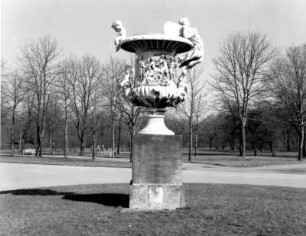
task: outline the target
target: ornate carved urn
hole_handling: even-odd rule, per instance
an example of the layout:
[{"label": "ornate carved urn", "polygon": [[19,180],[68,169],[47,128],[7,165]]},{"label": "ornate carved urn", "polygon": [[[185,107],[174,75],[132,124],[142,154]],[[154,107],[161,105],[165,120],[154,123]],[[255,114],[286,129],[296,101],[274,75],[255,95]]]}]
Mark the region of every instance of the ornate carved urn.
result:
[{"label": "ornate carved urn", "polygon": [[166,107],[175,107],[179,103],[184,101],[187,94],[187,84],[186,77],[179,68],[180,62],[177,55],[191,50],[193,46],[190,40],[177,36],[172,36],[161,34],[152,34],[150,35],[140,35],[127,37],[121,41],[120,46],[123,50],[137,54],[136,55],[135,69],[127,71],[126,75],[121,85],[124,90],[126,98],[130,100],[134,105],[148,108],[149,118],[147,126],[142,130],[138,132],[140,134],[173,135],[175,134],[164,125],[164,113]]}]

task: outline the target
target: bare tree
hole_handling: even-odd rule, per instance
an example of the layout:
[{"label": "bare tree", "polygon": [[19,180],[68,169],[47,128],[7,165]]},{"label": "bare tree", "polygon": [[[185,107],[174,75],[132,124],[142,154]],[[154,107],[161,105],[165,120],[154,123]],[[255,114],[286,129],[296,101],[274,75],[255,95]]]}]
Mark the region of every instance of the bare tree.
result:
[{"label": "bare tree", "polygon": [[245,158],[246,134],[245,129],[247,121],[249,107],[254,99],[259,97],[265,90],[265,84],[262,82],[267,79],[266,74],[270,60],[276,56],[278,52],[270,43],[265,36],[259,32],[252,32],[242,33],[238,32],[230,35],[223,43],[220,48],[220,54],[214,61],[215,67],[217,72],[215,76],[215,82],[213,86],[221,95],[220,99],[224,101],[229,110],[235,111],[241,122],[241,144],[240,155]]},{"label": "bare tree", "polygon": [[78,138],[80,142],[80,155],[85,156],[86,138],[86,132],[88,128],[88,124],[89,114],[94,104],[97,97],[97,93],[101,93],[101,88],[100,84],[101,76],[101,66],[98,60],[94,57],[88,56],[84,56],[80,62],[75,62],[71,64],[70,71],[69,83],[71,88],[71,95],[72,121],[77,131]]},{"label": "bare tree", "polygon": [[61,118],[62,108],[61,110],[61,105],[59,97],[57,93],[53,93],[55,94],[50,95],[48,107],[47,112],[46,122],[47,126],[46,128],[49,133],[49,139],[51,155],[54,155],[54,148],[55,142],[56,130],[58,130]]},{"label": "bare tree", "polygon": [[205,114],[204,113],[205,107],[204,96],[205,98],[204,89],[204,84],[200,76],[201,72],[193,68],[188,74],[188,79],[189,83],[188,88],[188,95],[186,99],[178,108],[178,115],[183,123],[188,125],[189,146],[188,159],[190,161],[192,161],[193,138],[194,132],[198,132],[200,122],[204,118]]},{"label": "bare tree", "polygon": [[23,83],[24,81],[22,76],[16,71],[3,75],[2,78],[3,78],[1,86],[2,104],[2,105],[7,107],[6,111],[9,115],[11,120],[10,131],[10,140],[11,152],[11,156],[14,156],[15,133],[15,126],[17,109],[20,103],[22,102],[23,98]]},{"label": "bare tree", "polygon": [[[8,106],[7,104],[9,99],[5,96],[5,86],[3,82],[7,77],[7,64],[5,59],[1,58],[1,94],[0,92],[1,96],[1,145],[4,140],[5,140],[4,136],[4,132],[9,132],[8,122],[9,117],[8,110]],[[7,142],[9,142],[9,140],[4,141]]]},{"label": "bare tree", "polygon": [[141,115],[144,110],[144,108],[134,106],[133,104],[121,97],[118,103],[117,104],[118,110],[120,111],[121,115],[121,119],[128,127],[130,135],[130,162],[132,162],[133,158],[134,137],[136,134],[140,127],[141,121],[142,116]]},{"label": "bare tree", "polygon": [[122,75],[126,64],[121,61],[110,58],[109,62],[108,62],[104,65],[103,74],[103,96],[106,98],[107,102],[106,101],[107,109],[105,110],[109,111],[111,119],[111,123],[112,149],[112,156],[114,155],[115,149],[115,122],[118,110],[117,110],[120,93],[118,87],[119,82],[122,78]]},{"label": "bare tree", "polygon": [[59,95],[60,100],[63,107],[64,117],[64,128],[63,132],[64,136],[63,151],[64,158],[67,158],[68,152],[68,126],[70,118],[71,105],[72,89],[71,84],[73,84],[73,78],[77,76],[78,76],[77,65],[76,66],[77,63],[75,59],[71,58],[67,58],[62,61],[58,72],[59,76],[59,78],[57,81],[57,92]]},{"label": "bare tree", "polygon": [[59,56],[59,52],[56,40],[50,38],[49,36],[45,36],[29,43],[26,43],[22,48],[22,54],[20,60],[24,73],[26,76],[28,89],[33,90],[35,95],[36,129],[36,155],[42,158],[42,141],[44,137],[45,131],[45,122],[47,107],[48,107],[49,97],[52,92],[52,84],[56,76],[57,60]]},{"label": "bare tree", "polygon": [[92,137],[92,160],[94,160],[96,156],[96,144],[97,146],[96,138],[96,134],[98,130],[103,124],[103,118],[102,120],[105,111],[104,108],[103,104],[104,102],[104,98],[102,95],[102,90],[100,87],[100,91],[96,91],[92,104],[92,106],[89,112],[89,127],[91,131]]},{"label": "bare tree", "polygon": [[270,87],[272,91],[274,91],[277,97],[291,112],[294,117],[295,122],[299,136],[299,144],[298,161],[302,161],[303,157],[303,146],[305,135],[304,133],[306,109],[306,105],[305,101],[306,97],[306,45],[298,47],[290,47],[287,51],[285,56],[278,58],[275,62],[271,67],[270,79]]},{"label": "bare tree", "polygon": [[34,91],[25,84],[24,88],[23,89],[23,94],[24,100],[23,98],[21,113],[22,113],[21,118],[22,118],[20,122],[20,139],[19,143],[20,147],[20,152],[22,153],[24,146],[25,143],[28,144],[30,140],[29,140],[32,135],[33,131],[33,125],[35,121],[34,107],[35,99],[35,95]]}]

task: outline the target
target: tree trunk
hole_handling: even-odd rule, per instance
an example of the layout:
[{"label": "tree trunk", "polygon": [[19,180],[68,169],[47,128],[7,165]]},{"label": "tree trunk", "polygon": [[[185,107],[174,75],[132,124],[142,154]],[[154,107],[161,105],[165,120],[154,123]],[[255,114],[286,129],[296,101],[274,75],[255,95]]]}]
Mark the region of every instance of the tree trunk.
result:
[{"label": "tree trunk", "polygon": [[304,136],[304,125],[302,120],[301,123],[300,128],[299,143],[299,147],[298,156],[297,160],[300,161],[302,161],[303,157],[303,152]]},{"label": "tree trunk", "polygon": [[116,155],[114,155],[115,147],[115,126],[114,128],[115,124],[114,119],[114,115],[112,115],[112,122],[111,126],[112,138],[112,147],[111,151],[112,151],[111,156],[112,158]]},{"label": "tree trunk", "polygon": [[130,130],[130,162],[134,161],[133,160],[133,153],[134,145],[134,141],[135,127],[132,127]]},{"label": "tree trunk", "polygon": [[188,161],[192,162],[192,148],[193,144],[192,146],[193,138],[192,128],[192,124],[190,121],[189,126],[189,150]]},{"label": "tree trunk", "polygon": [[232,151],[236,150],[235,149],[235,140],[233,137],[233,140],[229,142],[229,145]]},{"label": "tree trunk", "polygon": [[122,129],[121,125],[122,127],[121,119],[122,121],[122,116],[120,116],[119,124],[117,125],[119,125],[118,130],[118,135],[117,150],[117,154],[121,153],[120,152],[120,148],[121,138],[121,127]]},{"label": "tree trunk", "polygon": [[246,132],[245,128],[246,124],[246,119],[247,118],[243,117],[241,119],[241,147],[240,156],[242,157],[246,157]]},{"label": "tree trunk", "polygon": [[303,144],[303,157],[305,157],[306,155],[306,145],[305,132],[305,126],[304,129],[304,136],[303,141],[304,139]]},{"label": "tree trunk", "polygon": [[254,156],[257,156],[257,148],[256,141],[254,141],[253,146],[254,152]]},{"label": "tree trunk", "polygon": [[22,154],[23,153],[22,146],[22,131],[20,128],[19,141],[19,153]]},{"label": "tree trunk", "polygon": [[275,157],[274,146],[272,141],[269,142],[270,151],[272,156]]},{"label": "tree trunk", "polygon": [[64,158],[67,158],[68,146],[68,126],[67,113],[65,116],[65,121],[64,136]]},{"label": "tree trunk", "polygon": [[14,145],[15,141],[14,134],[15,118],[15,108],[13,108],[12,120],[11,127],[11,135],[10,133],[11,137],[11,156],[14,156]]},{"label": "tree trunk", "polygon": [[85,143],[85,139],[83,136],[80,141],[81,142],[80,149],[80,156],[85,156],[85,150],[86,144]]},{"label": "tree trunk", "polygon": [[253,144],[254,156],[257,156],[257,147],[256,136],[257,135],[253,134]]},{"label": "tree trunk", "polygon": [[40,126],[41,125],[37,124],[36,141],[37,141],[36,146],[36,156],[38,157],[42,157],[41,144],[40,128]]},{"label": "tree trunk", "polygon": [[291,151],[290,142],[290,131],[289,127],[287,127],[286,132],[286,149],[287,151]]},{"label": "tree trunk", "polygon": [[50,145],[51,155],[54,155],[54,126],[52,122],[51,126],[50,139]]},{"label": "tree trunk", "polygon": [[194,155],[197,156],[197,152],[198,142],[198,134],[195,134],[195,144],[194,151]]},{"label": "tree trunk", "polygon": [[96,145],[96,133],[97,132],[93,131],[93,138],[92,153],[92,160],[95,160],[96,154],[96,150],[95,152],[96,148],[95,149]]}]

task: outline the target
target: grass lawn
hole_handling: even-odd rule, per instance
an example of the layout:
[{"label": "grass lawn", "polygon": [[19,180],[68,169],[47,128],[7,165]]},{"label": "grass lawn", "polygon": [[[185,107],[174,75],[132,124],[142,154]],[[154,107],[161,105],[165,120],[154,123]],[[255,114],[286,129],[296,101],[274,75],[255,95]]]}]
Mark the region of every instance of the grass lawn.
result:
[{"label": "grass lawn", "polygon": [[[244,158],[238,156],[224,155],[199,155],[197,156],[192,158],[192,162],[197,163],[199,163],[211,165],[226,166],[231,167],[256,167],[274,165],[279,165],[296,164],[301,163],[296,160],[296,158],[290,157],[281,157],[259,156],[248,156]],[[185,156],[184,155],[184,160],[187,161],[189,157]]]},{"label": "grass lawn", "polygon": [[128,205],[129,186],[125,184],[115,184],[111,185],[96,185],[57,187],[45,189],[15,190],[0,193],[0,235],[115,235],[227,235],[306,235],[306,189],[253,186],[244,185],[190,184],[185,184],[187,208],[171,211],[139,212],[124,210]]},{"label": "grass lawn", "polygon": [[59,157],[46,156],[42,158],[40,158],[33,156],[13,156],[15,157],[7,156],[0,156],[0,164],[1,162],[10,163],[16,163],[39,164],[54,165],[77,166],[82,166],[105,167],[116,167],[129,168],[132,166],[130,162],[128,160],[124,161],[118,161],[108,158],[96,158],[96,160],[92,160],[91,157],[83,157],[82,159],[78,158],[71,157],[67,158]]},{"label": "grass lawn", "polygon": [[[227,152],[215,151],[199,150],[198,155],[192,157],[192,162],[195,163],[223,166],[234,167],[256,167],[272,165],[292,164],[296,164],[298,163],[295,156],[295,153],[284,153],[284,157],[280,154],[276,157],[269,156],[266,152],[258,156],[254,156],[250,155],[244,158],[237,156],[237,152]],[[84,157],[74,156],[70,156],[66,159],[61,156],[55,156],[47,155],[42,158],[38,158],[33,156],[27,156],[17,155],[13,157],[10,157],[9,154],[3,153],[0,157],[0,162],[26,163],[37,164],[69,165],[72,166],[92,166],[115,167],[131,167],[131,163],[129,161],[129,154],[127,151],[116,156],[116,158],[104,158],[98,157],[93,161],[90,155]],[[188,157],[186,150],[182,151],[182,158],[184,162],[188,162]]]}]

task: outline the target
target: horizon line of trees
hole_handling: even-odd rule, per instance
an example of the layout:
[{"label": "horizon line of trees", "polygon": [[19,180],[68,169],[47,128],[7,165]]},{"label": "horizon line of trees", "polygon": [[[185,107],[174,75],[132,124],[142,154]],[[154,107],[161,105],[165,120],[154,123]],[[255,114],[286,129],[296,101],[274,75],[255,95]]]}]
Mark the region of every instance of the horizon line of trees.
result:
[{"label": "horizon line of trees", "polygon": [[[241,157],[246,157],[246,150],[253,150],[256,156],[258,151],[269,150],[273,156],[276,150],[297,151],[300,162],[305,154],[305,131],[306,59],[306,45],[288,47],[284,53],[273,46],[262,33],[254,31],[232,33],[221,44],[218,57],[214,58],[215,72],[210,83],[204,82],[199,69],[194,69],[189,72],[189,94],[186,100],[175,109],[168,109],[166,121],[168,127],[183,137],[183,147],[188,148],[189,161],[192,161],[192,156],[197,154],[197,147],[238,150]],[[127,65],[134,66],[130,63],[112,58],[102,64],[96,57],[88,55],[64,57],[58,47],[57,41],[49,36],[45,36],[25,44],[21,49],[21,53],[16,68],[7,68],[6,63],[1,61],[1,146],[9,147],[13,156],[17,146],[20,151],[29,146],[35,147],[37,156],[42,157],[44,147],[53,155],[60,148],[62,156],[67,157],[69,149],[78,147],[80,155],[85,155],[86,148],[91,148],[92,159],[96,158],[96,147],[110,148],[113,155],[124,149],[133,150],[133,138],[146,121],[143,108],[134,106],[125,100],[118,86]],[[216,101],[208,103],[208,97],[213,91]]]}]

